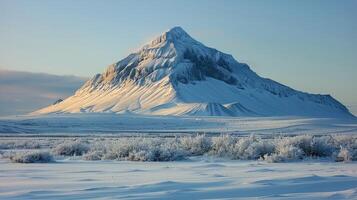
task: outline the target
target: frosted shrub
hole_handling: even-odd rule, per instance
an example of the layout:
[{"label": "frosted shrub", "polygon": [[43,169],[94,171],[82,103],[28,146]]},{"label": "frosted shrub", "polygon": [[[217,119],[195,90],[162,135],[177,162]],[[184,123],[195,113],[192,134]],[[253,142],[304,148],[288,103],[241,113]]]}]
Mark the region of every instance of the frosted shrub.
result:
[{"label": "frosted shrub", "polygon": [[163,137],[138,137],[98,138],[82,138],[79,140],[75,138],[50,138],[40,139],[36,138],[16,139],[7,139],[0,142],[0,148],[9,149],[1,153],[1,158],[15,158],[10,150],[16,150],[24,148],[50,148],[55,155],[70,156],[81,156],[85,160],[120,160],[143,161],[170,161],[184,159],[190,156],[195,156],[208,155],[233,159],[263,159],[269,162],[282,162],[299,160],[308,157],[326,157],[338,161],[342,161],[357,160],[357,135],[338,135],[316,136],[309,135],[289,136],[282,136],[274,138],[263,138],[252,135],[248,137],[239,137],[232,135],[223,135],[212,137],[204,135],[197,135],[195,136],[169,138]]},{"label": "frosted shrub", "polygon": [[338,145],[347,146],[351,149],[357,149],[357,136],[345,135],[337,135],[333,136],[333,141],[335,146],[340,146]]},{"label": "frosted shrub", "polygon": [[103,156],[103,159],[106,160],[118,160],[121,158],[127,157],[129,154],[131,147],[130,143],[125,142],[125,143],[120,142],[116,142],[110,145],[110,146]]},{"label": "frosted shrub", "polygon": [[269,155],[268,154],[264,156],[264,160],[268,161],[269,162],[279,162],[290,161],[294,161],[302,159],[304,154],[302,150],[298,147],[292,146],[293,145],[288,145],[286,146],[281,146],[277,147],[276,153]]},{"label": "frosted shrub", "polygon": [[268,162],[279,162],[294,161],[302,159],[306,153],[305,153],[303,149],[305,149],[305,151],[311,151],[311,145],[312,137],[308,136],[293,136],[295,137],[291,137],[277,138],[273,140],[273,143],[275,147],[274,149],[274,153],[268,154],[270,153],[268,153],[262,158]]},{"label": "frosted shrub", "polygon": [[285,144],[286,146],[291,145],[301,149],[306,155],[310,155],[312,151],[311,145],[313,140],[313,136],[309,135],[301,135],[303,136],[299,136],[289,137],[285,138]]},{"label": "frosted shrub", "polygon": [[350,160],[354,160],[353,161],[357,160],[357,136],[343,135],[337,135],[339,136],[334,136],[335,146],[340,146],[340,153],[343,146],[346,151],[347,149],[350,155]]},{"label": "frosted shrub", "polygon": [[349,149],[351,155],[351,159],[352,161],[356,161],[357,159],[357,148],[353,148]]},{"label": "frosted shrub", "polygon": [[129,155],[129,160],[153,161],[170,161],[179,160],[183,159],[186,155],[187,153],[181,149],[179,147],[177,143],[178,142],[171,142],[167,141],[162,143],[156,142],[152,143],[149,145],[145,146],[145,148],[140,149],[135,152],[134,151],[135,155],[132,159]]},{"label": "frosted shrub", "polygon": [[12,156],[10,156],[10,160],[13,162],[18,163],[45,163],[54,161],[52,156],[49,152],[41,151],[31,151],[29,152],[19,152]]},{"label": "frosted shrub", "polygon": [[141,150],[130,152],[128,158],[127,156],[127,160],[136,161],[171,161],[180,160],[184,158],[185,154],[178,149],[174,147],[169,147],[165,146],[156,146],[143,150]]},{"label": "frosted shrub", "polygon": [[332,154],[336,149],[331,136],[322,136],[320,137],[307,135],[304,135],[300,136],[288,137],[280,138],[276,139],[275,143],[278,148],[277,147],[278,152],[280,148],[284,146],[293,146],[299,148],[303,152],[305,156],[322,157],[331,156]]},{"label": "frosted shrub", "polygon": [[179,140],[181,145],[183,149],[189,152],[193,155],[202,155],[210,150],[212,145],[212,142],[210,138],[205,136],[206,135],[196,135],[195,137],[189,136],[191,137],[183,137]]},{"label": "frosted shrub", "polygon": [[139,151],[136,151],[128,153],[130,154],[126,157],[127,160],[134,161],[152,161],[155,156],[153,151],[143,150]]},{"label": "frosted shrub", "polygon": [[274,152],[274,147],[270,142],[264,141],[259,141],[251,143],[251,145],[240,155],[242,159],[257,159],[262,157],[267,154],[270,154]]},{"label": "frosted shrub", "polygon": [[154,156],[150,161],[168,161],[181,160],[185,157],[186,157],[188,153],[178,146],[178,145],[177,141],[172,141],[170,142],[161,144],[159,148],[156,149]]},{"label": "frosted shrub", "polygon": [[125,148],[125,153],[120,156],[122,158],[127,160],[136,161],[158,161],[159,159],[160,154],[159,150],[160,144],[159,140],[142,138],[143,139],[133,139],[128,147],[130,148]]},{"label": "frosted shrub", "polygon": [[340,149],[340,150],[335,160],[337,161],[335,162],[348,162],[352,160],[352,156],[350,151],[348,151],[350,150],[346,148],[341,146]]},{"label": "frosted shrub", "polygon": [[285,146],[294,146],[299,148],[307,155],[311,155],[312,149],[311,145],[313,140],[313,136],[309,135],[301,135],[297,136],[289,137],[284,137],[276,138],[274,142],[276,146],[278,146],[281,148]]},{"label": "frosted shrub", "polygon": [[250,136],[245,138],[240,138],[236,143],[234,146],[233,153],[233,158],[236,159],[257,159],[262,157],[266,154],[270,154],[274,152],[274,146],[270,141],[266,140],[262,140],[261,138],[257,138],[253,135]]},{"label": "frosted shrub", "polygon": [[250,136],[246,138],[240,138],[236,143],[234,146],[233,153],[234,151],[234,155],[233,155],[235,159],[239,159],[244,158],[242,159],[247,159],[245,153],[245,152],[253,142],[256,142],[256,140],[255,136]]},{"label": "frosted shrub", "polygon": [[220,135],[222,136],[214,137],[212,139],[212,147],[210,152],[210,155],[212,155],[220,157],[229,157],[231,158],[232,156],[234,145],[236,142],[236,138],[233,137],[228,135]]},{"label": "frosted shrub", "polygon": [[121,140],[111,145],[111,146],[107,152],[103,157],[103,159],[108,159],[112,160],[114,159],[119,160],[142,161],[170,161],[183,159],[188,153],[181,148],[177,140],[166,139],[148,138],[131,138],[127,139]]},{"label": "frosted shrub", "polygon": [[248,137],[240,138],[239,139],[235,137],[227,135],[220,135],[222,136],[212,138],[213,144],[210,153],[212,155],[220,157],[228,157],[234,159],[256,159],[262,157],[266,154],[270,154],[274,152],[274,146],[272,142],[267,140],[262,140],[261,138],[257,138],[253,135]]},{"label": "frosted shrub", "polygon": [[56,155],[73,156],[78,156],[83,154],[89,151],[89,146],[86,144],[79,141],[68,141],[66,142],[65,142],[56,146],[53,150],[53,151]]},{"label": "frosted shrub", "polygon": [[89,152],[83,155],[83,159],[86,160],[101,160],[104,155],[105,154],[101,151],[92,151],[90,152]]},{"label": "frosted shrub", "polygon": [[313,156],[322,157],[331,156],[332,154],[336,149],[333,145],[331,136],[324,136],[320,137],[314,137],[311,144],[311,152],[309,152],[309,155],[306,151],[305,153],[309,156]]},{"label": "frosted shrub", "polygon": [[104,159],[105,155],[110,147],[111,147],[112,143],[104,140],[103,139],[95,138],[93,142],[90,145],[90,150],[83,155],[83,159],[86,160],[100,160]]}]

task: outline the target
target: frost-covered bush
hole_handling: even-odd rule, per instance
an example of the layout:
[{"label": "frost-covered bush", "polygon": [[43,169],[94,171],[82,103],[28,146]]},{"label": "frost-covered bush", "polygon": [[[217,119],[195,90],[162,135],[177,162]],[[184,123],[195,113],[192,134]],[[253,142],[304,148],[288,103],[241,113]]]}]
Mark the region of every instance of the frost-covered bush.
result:
[{"label": "frost-covered bush", "polygon": [[332,135],[333,141],[335,145],[339,145],[348,146],[352,148],[357,148],[357,136],[349,135]]},{"label": "frost-covered bush", "polygon": [[294,161],[302,159],[304,154],[302,150],[298,147],[290,145],[286,145],[288,146],[281,146],[277,147],[277,149],[275,153],[271,154],[272,155],[266,154],[263,159],[269,162],[279,162]]},{"label": "frost-covered bush", "polygon": [[356,161],[357,159],[357,136],[354,137],[349,135],[338,135],[334,137],[335,146],[340,146],[340,152],[343,150],[341,149],[348,150],[350,157],[350,158],[352,161]]},{"label": "frost-covered bush", "polygon": [[233,152],[234,146],[237,140],[238,139],[229,135],[220,135],[222,136],[214,137],[212,139],[212,145],[210,153],[210,155],[213,155],[219,157],[223,157],[232,158],[233,156]]},{"label": "frost-covered bush", "polygon": [[300,135],[302,136],[287,137],[283,138],[282,141],[283,142],[278,144],[282,145],[284,142],[286,147],[287,146],[291,145],[299,148],[304,152],[307,154],[311,154],[312,150],[311,145],[313,140],[313,136],[309,135]]},{"label": "frost-covered bush", "polygon": [[307,155],[311,155],[312,150],[311,143],[312,145],[313,136],[309,135],[301,135],[297,136],[293,136],[291,137],[287,136],[275,138],[274,144],[276,147],[276,151],[278,151],[286,146],[291,146],[296,147],[300,149]]},{"label": "frost-covered bush", "polygon": [[[286,151],[288,149],[292,149],[292,147],[295,147],[301,151],[303,155],[302,156],[311,157],[326,157],[330,156],[335,152],[337,148],[334,143],[332,136],[318,136],[306,135],[302,135],[300,136],[288,137],[284,137],[276,138],[274,142],[275,148],[275,153],[276,155],[283,151],[283,154],[288,155]],[[291,160],[290,158],[286,160]]]},{"label": "frost-covered bush", "polygon": [[168,161],[181,160],[185,158],[189,153],[181,148],[177,140],[174,140],[167,143],[164,143],[160,145],[158,153],[155,157],[151,157],[153,158],[152,161]]},{"label": "frost-covered bush", "polygon": [[212,145],[212,143],[211,138],[204,135],[195,135],[197,136],[184,137],[180,138],[180,144],[184,150],[188,151],[192,155],[202,155],[206,153],[211,149]]},{"label": "frost-covered bush", "polygon": [[176,140],[164,138],[163,139],[157,138],[149,138],[140,137],[136,138],[123,138],[117,139],[110,141],[105,141],[97,142],[91,146],[91,150],[83,156],[84,159],[89,160],[120,160],[143,161],[165,161],[178,160],[183,158],[187,153],[179,146],[179,142]]},{"label": "frost-covered bush", "polygon": [[264,140],[253,135],[247,137],[243,137],[239,138],[234,136],[226,135],[220,135],[222,136],[212,138],[212,145],[211,150],[208,154],[219,157],[224,157],[234,159],[245,159],[243,160],[251,159],[257,159],[263,157],[264,155],[273,153],[275,148],[273,143],[269,140]]},{"label": "frost-covered bush", "polygon": [[10,156],[10,160],[13,162],[20,163],[45,163],[54,161],[52,156],[49,152],[45,151],[30,151],[28,152],[21,152],[15,153],[15,155]]},{"label": "frost-covered bush", "polygon": [[79,141],[65,141],[65,142],[56,146],[53,150],[53,151],[56,155],[71,156],[79,156],[89,151],[89,147],[86,143]]},{"label": "frost-covered bush", "polygon": [[178,148],[177,144],[171,143],[164,143],[159,145],[151,146],[148,148],[139,149],[135,151],[129,153],[129,155],[126,160],[137,161],[170,161],[179,160],[183,159],[186,155],[186,153],[179,148]]},{"label": "frost-covered bush", "polygon": [[139,146],[139,145],[143,146],[142,145],[141,143],[140,145],[138,141],[136,145],[134,139],[124,139],[116,141],[109,145],[109,147],[105,154],[104,156],[103,154],[103,159],[108,160],[120,160],[129,156],[129,153],[135,151],[135,149],[141,148]]},{"label": "frost-covered bush", "polygon": [[[102,138],[95,138],[94,140],[89,143],[90,147],[89,151],[88,151],[83,155],[83,159],[88,160],[102,160],[108,152],[108,150],[112,148],[113,143],[117,141],[109,140]],[[112,160],[111,158],[110,160]]]},{"label": "frost-covered bush", "polygon": [[333,140],[332,136],[323,136],[321,137],[314,137],[311,143],[311,153],[310,151],[308,155],[305,151],[306,155],[311,156],[324,157],[331,156],[334,151],[336,151],[336,147],[334,147],[333,143],[332,139]]},{"label": "frost-covered bush", "polygon": [[103,151],[106,152],[102,155],[102,159],[107,160],[119,160],[142,161],[170,161],[183,159],[189,153],[181,148],[179,141],[175,139],[170,139],[148,138],[126,138],[114,142],[107,146],[107,148]]},{"label": "frost-covered bush", "polygon": [[257,159],[263,157],[264,155],[273,153],[275,148],[273,144],[268,140],[263,140],[260,138],[258,138],[253,135],[251,135],[251,136],[239,139],[234,146],[233,153],[233,158],[236,159]]},{"label": "frost-covered bush", "polygon": [[309,157],[314,158],[324,157],[332,160],[341,161],[357,160],[357,135],[337,135],[317,136],[309,135],[270,137],[264,136],[264,138],[252,135],[247,137],[223,134],[225,135],[213,136],[201,135],[178,137],[173,138],[163,137],[102,137],[98,138],[94,137],[82,138],[35,138],[7,139],[0,142],[0,147],[5,149],[1,154],[1,158],[10,158],[12,150],[18,151],[18,149],[27,148],[41,148],[50,149],[55,155],[70,156],[82,156],[81,158],[87,160],[119,160],[142,161],[170,161],[183,159],[193,156],[197,156],[206,155],[223,158],[243,160],[252,160],[261,159],[271,162],[283,162],[299,160]]},{"label": "frost-covered bush", "polygon": [[83,155],[83,159],[86,160],[102,160],[102,159],[104,155],[105,154],[101,151],[91,151]]},{"label": "frost-covered bush", "polygon": [[352,155],[349,149],[346,148],[341,146],[340,149],[339,153],[337,155],[335,160],[337,161],[335,162],[348,162],[352,160]]}]

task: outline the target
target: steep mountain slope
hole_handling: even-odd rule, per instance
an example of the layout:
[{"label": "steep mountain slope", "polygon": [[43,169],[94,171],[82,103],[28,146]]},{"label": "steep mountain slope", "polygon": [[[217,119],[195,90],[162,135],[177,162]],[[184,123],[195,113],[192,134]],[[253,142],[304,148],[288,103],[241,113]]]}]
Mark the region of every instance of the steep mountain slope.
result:
[{"label": "steep mountain slope", "polygon": [[159,115],[192,115],[225,116],[271,116],[288,115],[311,116],[352,116],[347,108],[329,95],[317,95],[300,92],[269,79],[262,78],[252,71],[247,64],[237,62],[232,56],[206,46],[195,40],[179,27],[174,27],[122,60],[109,66],[103,74],[98,74],[86,83],[72,96],[59,103],[34,112],[36,114],[54,113],[101,112],[130,112]]}]

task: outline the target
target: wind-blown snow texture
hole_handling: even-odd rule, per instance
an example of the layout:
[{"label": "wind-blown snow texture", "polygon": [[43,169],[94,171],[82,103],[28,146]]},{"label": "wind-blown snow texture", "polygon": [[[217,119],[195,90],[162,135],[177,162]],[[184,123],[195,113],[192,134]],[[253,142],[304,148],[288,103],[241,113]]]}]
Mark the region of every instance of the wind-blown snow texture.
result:
[{"label": "wind-blown snow texture", "polygon": [[303,200],[332,199],[340,200],[345,199],[357,199],[357,192],[356,163],[303,162],[297,163],[267,163],[256,161],[220,161],[210,160],[196,161],[164,162],[111,162],[99,161],[95,162],[66,160],[56,163],[26,164],[12,163],[4,160],[0,160],[1,169],[2,173],[0,177],[0,198],[10,200],[43,199],[129,199],[169,199],[184,200],[189,199],[193,200],[200,199],[266,199],[270,200],[283,199],[299,199]]},{"label": "wind-blown snow texture", "polygon": [[272,80],[260,77],[246,64],[238,62],[230,55],[221,52],[215,49],[207,47],[194,39],[179,27],[174,27],[122,60],[109,66],[103,74],[98,74],[86,83],[72,96],[59,103],[34,112],[35,114],[93,112],[112,112],[116,113],[129,112],[154,115],[189,115],[212,116],[280,116],[284,115],[346,117],[352,116],[346,107],[329,95],[319,95],[304,93],[278,83]]}]

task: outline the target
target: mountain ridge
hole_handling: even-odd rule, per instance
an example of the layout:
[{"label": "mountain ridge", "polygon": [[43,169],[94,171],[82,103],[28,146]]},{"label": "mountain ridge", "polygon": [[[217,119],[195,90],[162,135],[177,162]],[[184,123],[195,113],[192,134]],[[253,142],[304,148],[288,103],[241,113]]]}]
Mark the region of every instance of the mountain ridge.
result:
[{"label": "mountain ridge", "polygon": [[33,113],[36,114],[57,113],[68,112],[131,112],[158,115],[192,115],[225,116],[265,116],[288,115],[317,116],[352,116],[346,107],[329,95],[310,94],[296,90],[272,80],[261,77],[251,70],[247,64],[238,62],[231,55],[221,52],[214,48],[208,47],[194,39],[180,27],[174,27],[153,40],[135,52],[130,54],[125,58],[109,66],[104,73],[95,75],[92,79],[88,81],[71,97],[58,104],[50,106]]}]

